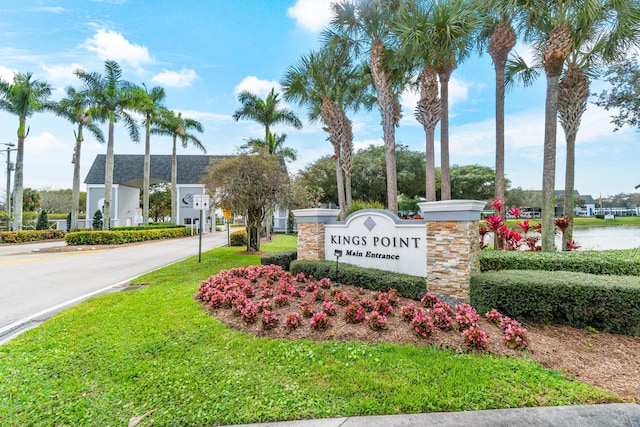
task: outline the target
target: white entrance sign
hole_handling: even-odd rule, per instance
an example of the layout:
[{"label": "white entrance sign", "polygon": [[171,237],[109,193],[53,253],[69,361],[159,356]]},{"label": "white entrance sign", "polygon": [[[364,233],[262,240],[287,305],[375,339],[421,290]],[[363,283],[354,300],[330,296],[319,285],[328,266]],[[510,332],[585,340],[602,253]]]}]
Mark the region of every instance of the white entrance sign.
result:
[{"label": "white entrance sign", "polygon": [[325,259],[333,260],[336,249],[342,251],[340,262],[423,277],[427,276],[426,261],[427,254],[425,224],[425,220],[401,220],[396,216],[386,211],[380,210],[362,210],[356,212],[348,217],[344,223],[325,224]]},{"label": "white entrance sign", "polygon": [[195,194],[191,197],[193,197],[193,209],[196,210],[207,210],[209,207],[210,199],[209,195],[197,195]]},{"label": "white entrance sign", "polygon": [[139,224],[143,223],[143,215],[142,208],[136,208],[135,211],[134,222],[135,224]]}]

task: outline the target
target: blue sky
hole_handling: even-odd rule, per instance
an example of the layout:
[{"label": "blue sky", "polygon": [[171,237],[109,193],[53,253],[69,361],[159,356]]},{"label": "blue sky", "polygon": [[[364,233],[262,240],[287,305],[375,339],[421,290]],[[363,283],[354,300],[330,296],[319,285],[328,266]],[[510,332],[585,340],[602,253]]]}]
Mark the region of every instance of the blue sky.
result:
[{"label": "blue sky", "polygon": [[[263,136],[263,129],[249,121],[234,122],[231,116],[238,107],[237,94],[245,89],[263,96],[281,80],[288,67],[312,49],[319,48],[318,34],[330,18],[329,0],[24,0],[19,2],[0,0],[0,77],[9,81],[15,72],[32,72],[36,78],[50,82],[56,88],[54,99],[60,99],[67,85],[80,86],[72,71],[78,68],[102,73],[105,59],[114,59],[122,66],[125,78],[137,84],[162,85],[167,91],[166,106],[201,121],[206,129],[201,138],[209,154],[232,154],[249,138]],[[601,196],[633,192],[635,185],[640,184],[638,134],[632,128],[614,132],[607,112],[590,103],[577,139],[576,158],[576,188],[583,194]],[[494,97],[493,68],[489,55],[471,57],[454,72],[451,84],[450,126],[451,164],[494,166]],[[540,189],[542,181],[544,78],[529,88],[516,88],[506,95],[506,174],[513,187]],[[28,118],[30,132],[25,145],[25,186],[40,189],[70,188],[72,179],[73,126],[48,112]],[[305,121],[303,130],[276,126],[275,133],[287,132],[287,144],[299,151],[299,160],[289,164],[290,171],[296,171],[332,151],[320,123],[308,123],[305,109],[292,105],[292,109]],[[403,118],[397,132],[397,141],[414,150],[424,150],[424,131],[412,116],[417,94],[407,91],[402,96]],[[353,117],[356,149],[382,143],[379,112],[375,110]],[[107,149],[87,134],[82,153],[82,180],[96,156]],[[0,111],[0,142],[16,142],[17,118]],[[131,142],[123,130],[117,129],[115,144],[115,154],[142,154],[145,146]],[[556,188],[564,187],[564,133],[559,125]],[[152,154],[171,154],[171,140],[163,137],[152,137]],[[6,179],[0,179],[0,199],[4,199]],[[607,87],[601,82],[593,82],[592,93]],[[2,154],[0,170],[5,178],[6,157]],[[179,154],[199,154],[195,149],[179,149]],[[528,49],[518,44],[516,51],[526,57]]]}]

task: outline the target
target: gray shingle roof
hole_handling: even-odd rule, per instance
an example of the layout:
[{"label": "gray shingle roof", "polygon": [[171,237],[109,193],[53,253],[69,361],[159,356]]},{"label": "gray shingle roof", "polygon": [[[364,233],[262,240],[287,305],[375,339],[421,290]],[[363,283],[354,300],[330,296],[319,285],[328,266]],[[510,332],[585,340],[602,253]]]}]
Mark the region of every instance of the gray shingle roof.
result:
[{"label": "gray shingle roof", "polygon": [[[191,184],[200,182],[211,159],[222,159],[234,156],[196,155],[177,155],[177,184]],[[144,155],[114,155],[114,169],[113,184],[123,184],[132,181],[141,180],[143,176]],[[150,172],[151,181],[171,181],[171,155],[151,155]],[[95,159],[85,179],[85,184],[104,184],[105,172],[105,161],[106,155],[100,153]]]}]

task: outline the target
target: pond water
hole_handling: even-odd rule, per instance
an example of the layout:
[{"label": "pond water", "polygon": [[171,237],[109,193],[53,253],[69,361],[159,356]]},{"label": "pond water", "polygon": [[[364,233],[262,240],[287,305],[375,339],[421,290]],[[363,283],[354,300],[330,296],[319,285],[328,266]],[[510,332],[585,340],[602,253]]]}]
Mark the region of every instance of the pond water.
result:
[{"label": "pond water", "polygon": [[[578,228],[574,229],[574,240],[581,248],[578,250],[598,250],[640,248],[640,226],[613,226],[611,227],[602,227]],[[556,235],[556,246],[560,248],[561,237]]]}]

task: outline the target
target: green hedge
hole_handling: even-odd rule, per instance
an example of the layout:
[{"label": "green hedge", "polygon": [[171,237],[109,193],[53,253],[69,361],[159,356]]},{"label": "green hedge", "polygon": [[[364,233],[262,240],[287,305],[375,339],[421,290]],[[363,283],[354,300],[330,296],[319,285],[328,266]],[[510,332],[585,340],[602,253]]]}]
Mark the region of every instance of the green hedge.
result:
[{"label": "green hedge", "polygon": [[20,243],[37,241],[63,238],[66,233],[62,230],[23,230],[19,231],[10,231],[0,232],[0,242],[5,243]]},{"label": "green hedge", "polygon": [[163,224],[151,224],[153,225],[141,226],[121,226],[111,227],[111,231],[121,231],[142,230],[155,230],[159,229],[178,228],[184,228],[186,225]]},{"label": "green hedge", "polygon": [[111,230],[107,231],[99,230],[70,232],[65,235],[65,242],[69,245],[89,245],[112,244],[119,244],[174,238],[187,236],[191,233],[189,229],[185,227],[179,228],[167,228],[152,230],[113,231]]},{"label": "green hedge", "polygon": [[241,230],[230,233],[230,246],[246,246],[247,244],[247,235],[246,230]]},{"label": "green hedge", "polygon": [[489,272],[472,275],[470,285],[470,302],[481,314],[493,308],[504,314],[524,322],[540,323],[563,324],[581,328],[592,327],[602,331],[635,335],[640,335],[640,278],[632,277],[553,271],[509,271]]},{"label": "green hedge", "polygon": [[568,271],[595,274],[640,276],[640,249],[633,249],[629,250],[584,251],[566,252],[531,252],[486,250],[481,252],[481,257],[480,261],[481,271],[502,270],[535,270],[558,271]]},{"label": "green hedge", "polygon": [[402,296],[409,298],[418,300],[422,298],[427,290],[425,278],[369,268],[360,267],[348,264],[339,264],[338,273],[338,277],[336,277],[336,263],[332,261],[313,261],[297,260],[291,262],[290,270],[293,275],[303,272],[307,275],[312,275],[317,278],[327,277],[345,284],[356,286],[377,291],[386,292],[392,288],[396,289]]},{"label": "green hedge", "polygon": [[291,262],[297,259],[297,249],[285,251],[269,253],[261,255],[260,259],[261,265],[269,265],[273,264],[282,267],[284,270],[289,271]]}]

